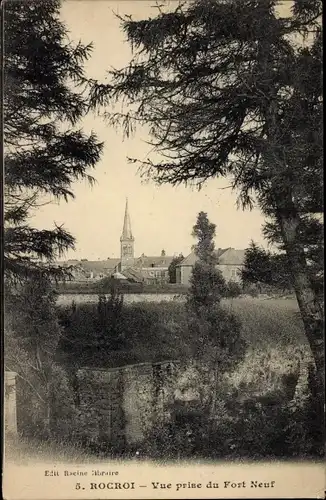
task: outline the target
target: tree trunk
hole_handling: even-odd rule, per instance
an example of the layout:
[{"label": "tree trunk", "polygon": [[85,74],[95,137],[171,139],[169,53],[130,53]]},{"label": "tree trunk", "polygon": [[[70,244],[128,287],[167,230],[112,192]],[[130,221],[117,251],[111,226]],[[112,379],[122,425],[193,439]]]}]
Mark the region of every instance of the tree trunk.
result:
[{"label": "tree trunk", "polygon": [[299,216],[289,212],[288,213],[280,212],[279,218],[284,245],[288,258],[291,269],[293,280],[293,285],[304,326],[306,336],[308,340],[315,362],[318,381],[322,389],[325,381],[324,372],[324,337],[323,339],[324,330],[323,311],[317,299],[309,278],[306,259],[303,248],[297,241],[297,229],[300,221]]},{"label": "tree trunk", "polygon": [[[276,184],[271,186],[276,208],[276,214],[280,227],[285,250],[288,258],[293,284],[305,331],[315,362],[317,379],[320,388],[324,387],[325,378],[324,371],[323,312],[311,284],[308,271],[306,258],[303,246],[298,240],[298,230],[300,222],[299,214],[293,198],[293,187],[288,185],[287,168],[284,158],[280,157],[279,151],[278,108],[277,94],[275,90],[271,94],[265,117],[266,119],[267,149],[266,161],[268,165],[273,157],[271,171],[277,179]],[[263,42],[263,64],[266,71],[270,48],[267,40]],[[283,178],[284,182],[281,195],[279,182]]]}]

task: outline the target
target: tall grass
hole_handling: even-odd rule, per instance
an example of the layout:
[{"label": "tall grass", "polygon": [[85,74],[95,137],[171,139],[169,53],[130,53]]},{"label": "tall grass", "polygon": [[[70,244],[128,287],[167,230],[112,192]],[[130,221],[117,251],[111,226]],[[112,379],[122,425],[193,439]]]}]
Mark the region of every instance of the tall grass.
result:
[{"label": "tall grass", "polygon": [[[71,354],[77,364],[89,365],[94,358],[99,366],[116,366],[122,364],[192,357],[194,341],[187,326],[187,319],[184,304],[175,302],[155,303],[142,302],[124,306],[121,319],[122,323],[121,328],[124,336],[123,343],[118,350],[103,346],[94,347],[95,333],[98,327],[96,323],[97,311],[97,304],[81,304],[77,305],[74,321],[69,325],[65,318],[70,315],[70,307],[60,307],[60,315],[65,327],[64,336],[58,355]],[[246,342],[249,349],[266,349],[271,347],[282,350],[288,346],[305,345],[306,342],[302,323],[295,301],[278,299],[262,300],[251,298],[224,299],[221,304],[237,316],[241,324],[241,334]],[[114,339],[114,332],[108,332]]]}]

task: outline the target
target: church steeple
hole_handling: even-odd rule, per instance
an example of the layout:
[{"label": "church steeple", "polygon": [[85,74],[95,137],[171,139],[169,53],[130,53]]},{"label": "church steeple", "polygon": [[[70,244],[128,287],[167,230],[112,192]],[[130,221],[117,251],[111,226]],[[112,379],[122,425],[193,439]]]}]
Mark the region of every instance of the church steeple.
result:
[{"label": "church steeple", "polygon": [[121,262],[120,269],[122,270],[128,267],[132,267],[134,264],[134,238],[132,234],[130,218],[128,206],[128,198],[126,198],[125,212],[122,233],[120,238],[121,246]]},{"label": "church steeple", "polygon": [[120,240],[120,241],[129,240],[133,240],[132,232],[131,229],[131,225],[128,207],[128,198],[126,198],[125,212],[124,219],[122,234]]}]

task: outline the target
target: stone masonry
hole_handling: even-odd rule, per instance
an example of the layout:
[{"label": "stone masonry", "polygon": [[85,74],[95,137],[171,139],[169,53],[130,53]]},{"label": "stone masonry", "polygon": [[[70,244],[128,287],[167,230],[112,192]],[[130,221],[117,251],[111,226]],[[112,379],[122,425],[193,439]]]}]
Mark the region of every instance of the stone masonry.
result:
[{"label": "stone masonry", "polygon": [[80,369],[77,374],[79,389],[79,436],[93,443],[106,441],[114,446],[135,445],[143,440],[147,433],[159,421],[168,418],[167,408],[173,401],[175,389],[176,362],[169,361],[160,363],[145,363],[109,369]]}]

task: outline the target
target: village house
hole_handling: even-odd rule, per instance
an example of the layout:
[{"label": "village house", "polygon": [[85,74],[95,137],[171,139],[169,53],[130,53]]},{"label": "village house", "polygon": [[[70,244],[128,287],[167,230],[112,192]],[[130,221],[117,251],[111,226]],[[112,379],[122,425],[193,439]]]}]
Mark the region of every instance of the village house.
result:
[{"label": "village house", "polygon": [[[223,249],[219,248],[216,252],[216,254],[218,261],[216,268],[220,270],[226,282],[241,282],[241,270],[244,265],[245,250],[237,250],[233,248],[229,248]],[[189,285],[189,282],[193,267],[197,259],[194,250],[182,261],[176,266],[176,283],[184,285]]]}]

